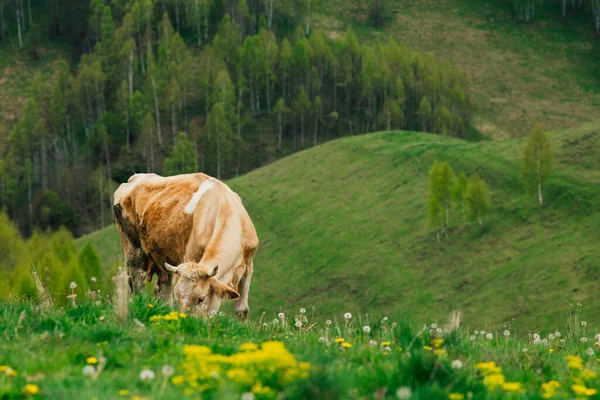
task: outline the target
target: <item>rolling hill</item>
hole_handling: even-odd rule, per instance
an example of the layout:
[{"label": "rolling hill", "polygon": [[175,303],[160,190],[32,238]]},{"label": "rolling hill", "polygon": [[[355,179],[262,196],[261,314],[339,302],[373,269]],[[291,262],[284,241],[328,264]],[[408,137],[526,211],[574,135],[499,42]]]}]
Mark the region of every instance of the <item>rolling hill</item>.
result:
[{"label": "rolling hill", "polygon": [[[357,311],[384,313],[419,320],[445,317],[451,309],[463,310],[468,323],[507,322],[516,317],[517,326],[532,328],[562,323],[569,302],[581,301],[585,312],[600,313],[600,304],[595,301],[600,275],[600,173],[597,162],[600,152],[600,122],[575,129],[551,132],[555,155],[555,170],[545,190],[546,206],[541,210],[534,195],[525,193],[519,182],[521,139],[472,143],[444,137],[413,132],[387,132],[341,139],[301,152],[228,182],[242,198],[256,226],[261,243],[256,257],[250,307],[256,319],[262,309],[270,313],[300,307],[315,307],[318,313]],[[456,172],[477,173],[490,185],[492,209],[482,228],[455,217],[448,240],[438,244],[434,234],[427,226],[426,202],[428,189],[428,171],[435,159],[448,161]],[[116,230],[112,226],[79,239],[80,244],[90,241],[98,250],[106,267],[118,262],[121,255]]]}]

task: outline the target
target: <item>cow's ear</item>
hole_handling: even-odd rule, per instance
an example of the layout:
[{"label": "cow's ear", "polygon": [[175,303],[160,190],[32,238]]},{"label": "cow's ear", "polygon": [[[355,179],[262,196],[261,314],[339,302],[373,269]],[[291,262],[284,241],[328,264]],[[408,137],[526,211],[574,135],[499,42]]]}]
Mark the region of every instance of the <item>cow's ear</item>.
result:
[{"label": "cow's ear", "polygon": [[235,289],[228,285],[221,282],[218,282],[219,289],[223,298],[231,300],[237,299],[241,296],[240,295]]},{"label": "cow's ear", "polygon": [[168,271],[174,273],[178,273],[178,265],[177,267],[173,266],[166,262],[165,263],[165,267],[167,270]]}]

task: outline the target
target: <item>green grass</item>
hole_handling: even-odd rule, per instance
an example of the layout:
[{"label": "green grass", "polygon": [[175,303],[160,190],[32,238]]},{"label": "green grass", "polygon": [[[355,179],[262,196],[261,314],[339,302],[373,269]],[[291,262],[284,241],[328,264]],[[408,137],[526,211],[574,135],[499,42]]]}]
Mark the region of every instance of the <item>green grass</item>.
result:
[{"label": "green grass", "polygon": [[[597,162],[600,152],[600,122],[576,129],[552,132],[551,136],[556,153],[555,170],[544,190],[547,205],[541,210],[534,193],[525,193],[519,181],[520,153],[524,143],[522,139],[469,143],[454,139],[412,132],[390,132],[341,139],[293,155],[227,183],[242,197],[257,229],[260,241],[250,295],[250,307],[255,319],[264,311],[271,313],[290,307],[316,307],[323,313],[376,311],[421,322],[445,316],[451,310],[460,309],[469,323],[508,323],[514,318],[520,328],[558,327],[564,317],[563,305],[580,300],[589,312],[600,313],[600,304],[595,301],[600,273],[599,224],[600,175]],[[427,223],[426,204],[428,188],[428,172],[435,159],[448,161],[456,172],[478,173],[490,186],[492,206],[483,229],[463,219],[459,210],[454,210],[449,238],[439,244]],[[107,266],[119,261],[118,236],[113,226],[78,240],[80,244],[88,240],[100,251]]]},{"label": "green grass", "polygon": [[434,56],[451,61],[461,66],[469,79],[476,112],[475,125],[485,134],[495,138],[518,137],[525,135],[537,121],[542,122],[549,129],[567,128],[600,118],[599,66],[597,60],[598,44],[591,25],[591,15],[582,13],[561,19],[559,4],[546,4],[536,8],[536,20],[530,24],[522,24],[515,21],[510,12],[510,2],[496,1],[444,0],[424,0],[418,1],[390,0],[391,20],[380,30],[371,27],[367,19],[369,2],[332,0],[323,3],[323,9],[316,15],[314,24],[336,36],[351,26],[363,40],[382,40],[392,37],[420,51],[431,52]]},{"label": "green grass", "polygon": [[[376,314],[356,315],[346,321],[341,314],[331,315],[288,309],[283,319],[270,314],[260,320],[244,323],[219,315],[209,320],[201,320],[189,316],[169,321],[155,321],[156,316],[167,315],[169,307],[144,296],[136,296],[129,304],[130,318],[125,322],[118,321],[112,308],[105,300],[97,305],[84,301],[76,306],[42,311],[35,303],[18,300],[0,301],[0,331],[4,332],[0,346],[0,399],[20,399],[27,390],[40,390],[33,398],[62,399],[179,399],[184,398],[239,399],[244,392],[255,391],[254,399],[396,399],[401,388],[412,391],[412,399],[444,399],[454,392],[474,399],[541,398],[543,383],[553,380],[558,382],[557,398],[574,398],[572,385],[579,383],[592,392],[600,387],[595,372],[598,368],[593,342],[594,328],[580,324],[579,308],[573,307],[571,323],[559,336],[535,345],[533,336],[511,326],[484,325],[476,336],[474,329],[455,329],[440,322],[420,328]],[[517,383],[522,392],[512,392],[510,386],[490,386],[491,379]],[[483,378],[491,372],[476,365],[482,362],[494,362],[498,368],[492,378]],[[281,342],[285,348],[272,345],[268,353],[251,349],[269,341]],[[141,380],[144,370],[153,371],[153,379]],[[569,369],[565,356],[577,357]],[[301,329],[294,327],[296,318],[304,321]],[[555,331],[541,331],[542,338]],[[371,328],[366,334],[364,326]]]}]

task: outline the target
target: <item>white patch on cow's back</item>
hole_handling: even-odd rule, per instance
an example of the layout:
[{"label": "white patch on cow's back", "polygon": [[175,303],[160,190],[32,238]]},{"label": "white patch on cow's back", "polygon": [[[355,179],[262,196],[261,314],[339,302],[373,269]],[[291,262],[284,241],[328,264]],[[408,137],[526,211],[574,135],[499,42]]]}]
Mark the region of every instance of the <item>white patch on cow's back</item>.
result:
[{"label": "white patch on cow's back", "polygon": [[184,211],[187,214],[192,214],[201,198],[207,191],[214,187],[213,178],[209,178],[202,183],[194,194],[185,208]]}]

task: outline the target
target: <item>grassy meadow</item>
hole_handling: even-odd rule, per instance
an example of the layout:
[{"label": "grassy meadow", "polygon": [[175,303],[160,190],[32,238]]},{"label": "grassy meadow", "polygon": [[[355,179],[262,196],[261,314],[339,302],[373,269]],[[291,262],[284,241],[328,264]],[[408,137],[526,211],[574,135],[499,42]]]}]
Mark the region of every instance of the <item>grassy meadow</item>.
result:
[{"label": "grassy meadow", "polygon": [[586,308],[573,304],[559,330],[528,331],[513,325],[502,326],[490,324],[468,327],[460,326],[460,318],[455,314],[447,320],[430,321],[424,326],[411,325],[382,314],[322,314],[319,309],[288,309],[278,314],[263,314],[245,323],[220,314],[209,320],[196,319],[177,312],[145,295],[137,295],[125,302],[128,319],[117,319],[112,298],[92,301],[85,299],[65,307],[43,308],[37,302],[13,299],[0,302],[0,399],[36,398],[61,399],[173,399],[187,398],[208,399],[412,399],[595,398],[600,384],[596,376],[599,362],[593,324],[585,322]]}]

